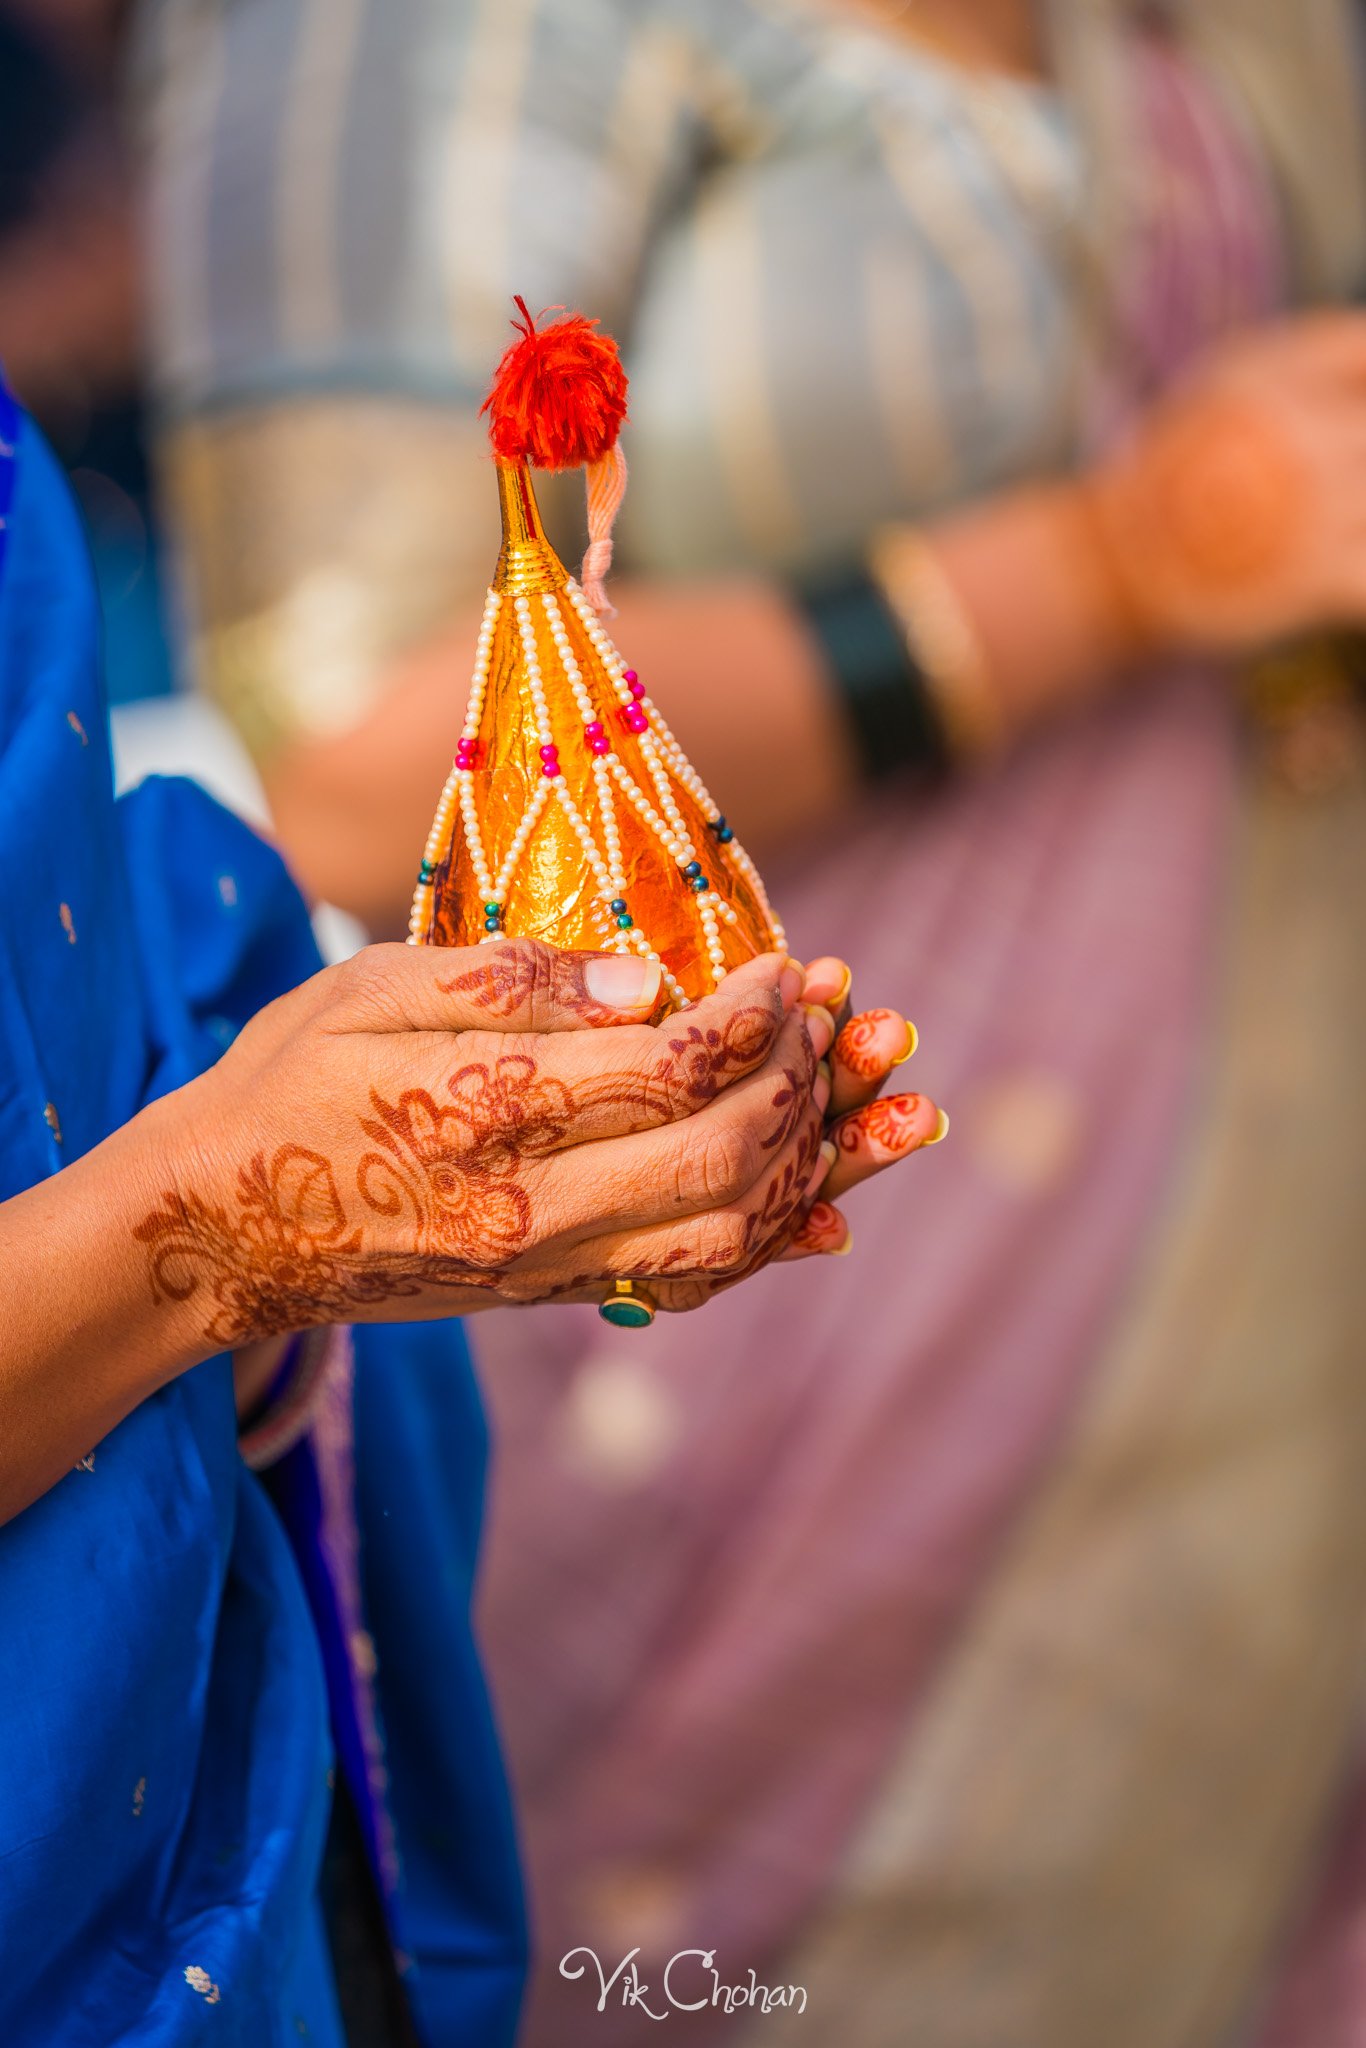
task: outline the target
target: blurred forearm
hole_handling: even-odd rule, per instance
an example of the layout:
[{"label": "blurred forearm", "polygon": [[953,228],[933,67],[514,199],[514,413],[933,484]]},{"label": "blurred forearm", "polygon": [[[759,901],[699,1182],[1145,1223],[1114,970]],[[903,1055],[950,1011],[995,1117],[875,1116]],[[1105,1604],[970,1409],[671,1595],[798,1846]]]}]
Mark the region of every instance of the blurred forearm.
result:
[{"label": "blurred forearm", "polygon": [[[830,824],[858,790],[856,754],[836,687],[800,612],[781,586],[756,579],[680,583],[622,580],[611,591],[621,614],[612,629],[727,815],[760,858]],[[356,913],[381,937],[404,929],[422,830],[449,766],[479,621],[474,607],[459,625],[401,662],[367,719],[341,735],[298,739],[266,772],[278,833],[307,889]],[[1004,734],[1011,736],[1096,691],[1133,650],[1104,580],[1086,572],[1081,521],[1070,486],[993,500],[926,533],[981,637]]]},{"label": "blurred forearm", "polygon": [[[757,580],[678,585],[640,582],[612,586],[621,616],[612,628],[721,806],[738,820],[747,846],[762,853],[804,827],[819,829],[856,785],[853,756],[838,706],[804,626],[782,592]],[[305,888],[360,915],[378,937],[405,929],[417,855],[449,765],[462,713],[480,613],[474,608],[458,626],[402,661],[367,719],[342,735],[299,739],[267,767],[266,780],[278,834]]]}]

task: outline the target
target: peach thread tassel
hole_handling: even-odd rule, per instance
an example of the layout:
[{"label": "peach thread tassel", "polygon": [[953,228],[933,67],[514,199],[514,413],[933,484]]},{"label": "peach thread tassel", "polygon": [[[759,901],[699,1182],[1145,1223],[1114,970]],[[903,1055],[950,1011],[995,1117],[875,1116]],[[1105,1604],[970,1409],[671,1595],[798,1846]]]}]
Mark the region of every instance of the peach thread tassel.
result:
[{"label": "peach thread tassel", "polygon": [[589,544],[583,560],[580,581],[584,594],[595,613],[602,617],[614,618],[617,612],[606,595],[605,580],[611,568],[613,553],[612,529],[626,491],[628,476],[626,460],[618,442],[598,461],[587,466],[586,480]]}]

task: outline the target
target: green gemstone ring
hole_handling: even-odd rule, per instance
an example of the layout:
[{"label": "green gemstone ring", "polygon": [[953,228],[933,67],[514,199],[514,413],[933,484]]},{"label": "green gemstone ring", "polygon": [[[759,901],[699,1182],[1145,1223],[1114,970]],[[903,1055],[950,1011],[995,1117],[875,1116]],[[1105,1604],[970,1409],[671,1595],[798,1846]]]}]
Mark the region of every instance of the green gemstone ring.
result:
[{"label": "green gemstone ring", "polygon": [[650,1327],[657,1313],[656,1306],[648,1291],[629,1280],[618,1280],[613,1282],[609,1293],[599,1306],[600,1317],[617,1327],[638,1329]]}]

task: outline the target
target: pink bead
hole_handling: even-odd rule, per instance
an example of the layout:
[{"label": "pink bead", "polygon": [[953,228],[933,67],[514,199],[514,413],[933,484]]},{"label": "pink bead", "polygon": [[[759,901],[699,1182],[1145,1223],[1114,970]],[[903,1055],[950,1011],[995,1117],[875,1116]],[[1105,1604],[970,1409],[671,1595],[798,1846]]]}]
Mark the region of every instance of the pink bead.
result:
[{"label": "pink bead", "polygon": [[623,680],[629,685],[634,685],[637,681],[637,673],[632,669],[627,669],[623,671]]},{"label": "pink bead", "polygon": [[594,738],[603,736],[604,728],[601,721],[594,720],[585,727],[586,736],[591,742]]},{"label": "pink bead", "polygon": [[552,763],[558,759],[558,747],[552,744],[542,745],[538,752],[543,762]]},{"label": "pink bead", "polygon": [[628,711],[626,720],[629,730],[638,734],[647,730],[649,722],[647,715],[637,707],[633,707]]},{"label": "pink bead", "polygon": [[562,773],[557,761],[548,761],[544,764],[542,772],[546,778],[553,779]]},{"label": "pink bead", "polygon": [[637,681],[631,683],[630,687],[632,697],[638,700],[645,694],[644,685]]},{"label": "pink bead", "polygon": [[604,734],[589,739],[590,752],[596,757],[606,756],[611,750],[611,742]]}]

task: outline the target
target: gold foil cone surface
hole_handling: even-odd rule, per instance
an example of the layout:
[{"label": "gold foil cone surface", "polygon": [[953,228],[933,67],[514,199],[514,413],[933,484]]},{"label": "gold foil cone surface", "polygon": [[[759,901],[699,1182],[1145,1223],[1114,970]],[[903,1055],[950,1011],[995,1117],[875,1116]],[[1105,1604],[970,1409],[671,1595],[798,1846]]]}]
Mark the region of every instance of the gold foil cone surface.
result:
[{"label": "gold foil cone surface", "polygon": [[[691,849],[709,884],[716,916],[711,928],[728,968],[784,942],[762,899],[762,885],[737,843],[720,844],[700,796],[683,781],[660,716],[645,702],[654,745],[630,729],[620,690],[573,602],[568,576],[543,534],[528,471],[523,464],[497,464],[504,535],[493,587],[503,599],[496,610],[474,762],[436,845],[428,845],[434,873],[427,910],[415,918],[414,936],[424,942],[460,947],[488,939],[486,897],[461,807],[473,798],[485,877],[498,875],[527,813],[539,799],[544,805],[521,850],[500,902],[501,932],[573,949],[639,950],[638,932],[691,1001],[710,992],[717,976],[697,892],[651,820],[642,816],[615,770],[606,780],[620,850],[620,896],[633,923],[622,931],[580,833],[583,825],[600,856],[612,839],[583,709],[564,670],[542,594],[551,591],[593,713],[630,781],[659,820],[665,812],[657,782],[661,773]],[[546,776],[516,601],[527,597],[550,732],[576,823]]]}]

